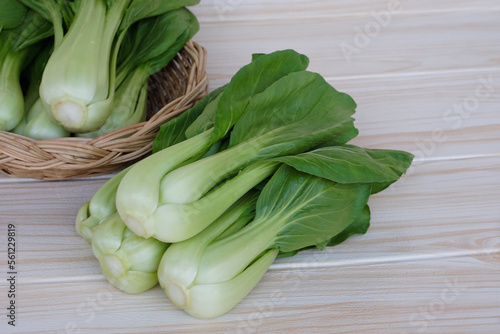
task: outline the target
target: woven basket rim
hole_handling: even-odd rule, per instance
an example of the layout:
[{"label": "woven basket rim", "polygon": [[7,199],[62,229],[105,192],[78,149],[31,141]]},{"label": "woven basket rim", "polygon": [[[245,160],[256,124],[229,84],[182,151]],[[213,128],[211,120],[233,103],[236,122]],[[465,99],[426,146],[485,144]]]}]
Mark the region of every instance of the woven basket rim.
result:
[{"label": "woven basket rim", "polygon": [[122,128],[95,138],[68,137],[43,140],[37,140],[9,132],[0,131],[0,173],[12,177],[32,178],[47,180],[62,180],[106,174],[122,169],[150,153],[153,141],[161,125],[190,108],[208,93],[208,78],[206,72],[206,49],[194,41],[189,41],[167,67],[175,74],[171,79],[185,80],[185,93],[166,103],[151,117],[147,121]]}]

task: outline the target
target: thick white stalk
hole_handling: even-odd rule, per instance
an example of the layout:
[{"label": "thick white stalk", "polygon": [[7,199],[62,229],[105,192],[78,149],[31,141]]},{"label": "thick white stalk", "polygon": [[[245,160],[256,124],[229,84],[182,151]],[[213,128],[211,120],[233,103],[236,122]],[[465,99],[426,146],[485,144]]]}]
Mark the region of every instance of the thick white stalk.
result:
[{"label": "thick white stalk", "polygon": [[129,293],[138,293],[149,289],[158,283],[157,271],[161,258],[168,246],[155,239],[146,239],[139,237],[131,232],[125,225],[117,213],[103,220],[95,229],[92,238],[92,247],[94,254],[100,263],[103,273],[110,283],[122,290]]},{"label": "thick white stalk", "polygon": [[262,142],[260,138],[255,138],[241,144],[217,153],[213,155],[181,167],[166,175],[161,182],[161,191],[160,202],[163,204],[184,204],[193,202],[199,199],[213,187],[214,185],[235,173],[254,159],[258,151],[262,146]]},{"label": "thick white stalk", "polygon": [[51,111],[52,117],[72,132],[85,132],[97,130],[104,122],[110,113],[113,102],[114,91],[113,40],[125,7],[130,0],[117,0],[108,10],[105,1],[99,0],[82,0],[80,7],[68,32],[64,37],[58,48],[55,49],[46,66],[40,87],[40,95],[46,106]]},{"label": "thick white stalk", "polygon": [[1,65],[0,63],[0,130],[9,131],[16,127],[23,117],[24,111],[24,98],[20,82],[20,74],[26,55],[30,48],[26,48],[18,52],[6,55]]},{"label": "thick white stalk", "polygon": [[94,229],[101,221],[117,212],[116,205],[116,193],[120,182],[131,167],[130,166],[116,174],[103,184],[96,192],[91,199],[82,206],[79,211],[76,218],[75,226],[77,233],[90,243]]},{"label": "thick white stalk", "polygon": [[144,224],[144,236],[151,236],[164,242],[178,242],[190,238],[199,233],[211,224],[227,210],[232,205],[245,194],[276,171],[279,163],[272,163],[260,162],[252,165],[243,170],[235,177],[225,182],[209,193],[200,199],[192,203],[184,204],[166,204],[158,207],[156,210]]},{"label": "thick white stalk", "polygon": [[38,99],[33,105],[28,114],[26,119],[27,121],[23,131],[24,136],[25,136],[38,140],[66,137],[70,136],[70,132],[66,130],[63,126],[55,122],[49,115],[45,108],[41,99]]},{"label": "thick white stalk", "polygon": [[172,244],[163,256],[158,269],[158,275],[160,282],[167,284],[168,282],[183,286],[190,286],[195,279],[198,271],[199,263],[207,246],[221,235],[230,229],[234,231],[241,227],[252,219],[256,201],[258,193],[249,193],[242,198],[222,215],[212,224],[200,233],[191,238],[184,241]]},{"label": "thick white stalk", "polygon": [[213,318],[226,313],[236,306],[242,299],[246,297],[262,278],[269,268],[278,254],[278,250],[273,249],[266,252],[248,267],[243,271],[234,277],[226,281],[209,284],[195,284],[188,287],[175,284],[169,284],[169,282],[159,282],[171,301],[178,307],[194,317],[201,318]]},{"label": "thick white stalk", "polygon": [[118,212],[127,226],[139,236],[147,237],[151,236],[145,231],[149,230],[144,225],[151,215],[157,208],[160,195],[160,183],[165,174],[168,173],[193,156],[195,156],[207,150],[209,143],[212,130],[208,130],[203,133],[162,150],[136,163],[125,176],[119,185],[116,196],[116,206]]}]

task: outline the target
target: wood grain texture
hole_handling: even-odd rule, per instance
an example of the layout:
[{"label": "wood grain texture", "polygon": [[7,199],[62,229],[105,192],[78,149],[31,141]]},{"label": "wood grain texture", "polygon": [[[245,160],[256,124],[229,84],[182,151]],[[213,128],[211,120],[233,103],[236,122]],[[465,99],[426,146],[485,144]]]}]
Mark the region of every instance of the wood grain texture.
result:
[{"label": "wood grain texture", "polygon": [[353,79],[333,79],[329,82],[339,90],[347,93],[354,98],[358,105],[355,116],[360,135],[352,142],[364,147],[401,149],[409,151],[416,155],[416,161],[497,154],[500,153],[499,143],[500,139],[500,70],[493,71],[477,71],[454,73],[439,73],[401,77],[388,77]]},{"label": "wood grain texture", "polygon": [[[110,176],[67,181],[48,182],[0,177],[0,257],[5,259],[7,247],[5,233],[8,224],[16,225],[18,270],[17,293],[17,327],[7,326],[5,312],[1,313],[0,333],[329,333],[406,334],[410,333],[495,334],[500,332],[500,45],[500,2],[492,0],[400,1],[403,10],[390,16],[390,22],[371,35],[366,46],[356,45],[357,32],[377,22],[373,13],[382,11],[394,1],[366,0],[341,1],[203,0],[191,9],[200,20],[201,28],[195,39],[209,51],[207,68],[211,90],[226,83],[236,71],[250,60],[251,53],[293,48],[310,56],[310,70],[319,72],[336,88],[351,95],[357,101],[356,124],[361,134],[352,142],[363,147],[402,149],[414,153],[417,159],[406,175],[394,185],[369,199],[372,215],[370,230],[364,235],[352,237],[343,244],[322,251],[310,250],[291,258],[278,259],[253,291],[236,307],[224,316],[209,320],[196,319],[173,307],[159,287],[137,295],[124,294],[107,283],[87,242],[75,233],[74,222],[76,212]],[[0,269],[0,308],[6,309],[8,287],[5,264]],[[339,46],[345,42],[360,50],[348,59]]]},{"label": "wood grain texture", "polygon": [[385,1],[375,0],[352,0],[348,2],[325,0],[289,0],[285,2],[273,0],[203,0],[196,6],[190,7],[201,22],[236,21],[243,21],[293,19],[313,17],[329,17],[333,18],[345,16],[371,16],[394,7],[397,14],[406,15],[412,15],[425,12],[451,12],[462,11],[473,13],[494,9],[500,9],[500,4],[494,0],[443,0],[439,1],[427,0],[414,1],[410,0],[389,0]]},{"label": "wood grain texture", "polygon": [[[62,333],[66,332],[95,333],[278,333],[288,332],[304,334],[315,333],[425,333],[469,334],[473,333],[496,334],[499,324],[500,301],[494,296],[500,294],[500,282],[496,277],[500,268],[499,259],[491,256],[481,256],[422,261],[409,261],[398,263],[313,269],[273,270],[269,271],[254,290],[234,309],[223,317],[209,320],[194,319],[172,305],[159,287],[137,295],[126,294],[103,282],[68,282],[53,284],[22,285],[18,303],[23,316],[19,321],[18,333]],[[6,330],[5,323],[0,323],[0,330]]]},{"label": "wood grain texture", "polygon": [[[251,54],[257,52],[271,52],[278,49],[292,48],[310,57],[310,70],[321,74],[328,79],[343,77],[360,77],[388,75],[401,77],[419,73],[482,70],[496,68],[500,65],[500,23],[498,10],[486,10],[480,13],[472,15],[468,12],[429,12],[393,18],[384,28],[379,24],[371,36],[355,31],[364,31],[366,24],[376,26],[378,21],[369,17],[341,17],[333,19],[326,17],[310,17],[299,20],[294,19],[208,22],[201,25],[201,29],[196,38],[208,49],[208,66],[213,70],[209,77],[211,89],[227,83],[233,74],[242,66],[249,62]],[[222,23],[226,28],[220,29]],[[352,51],[343,51],[344,48]]]}]

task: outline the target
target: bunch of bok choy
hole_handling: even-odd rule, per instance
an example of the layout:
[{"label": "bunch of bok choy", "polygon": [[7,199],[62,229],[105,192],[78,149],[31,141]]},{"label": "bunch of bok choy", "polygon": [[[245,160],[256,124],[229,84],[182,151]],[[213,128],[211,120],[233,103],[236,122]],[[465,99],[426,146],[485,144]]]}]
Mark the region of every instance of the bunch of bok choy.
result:
[{"label": "bunch of bok choy", "polygon": [[76,220],[76,230],[89,242],[106,278],[115,286],[126,292],[137,293],[151,288],[158,282],[173,303],[195,317],[210,318],[225,314],[241,301],[259,281],[277,257],[292,256],[300,251],[312,248],[321,249],[341,243],[352,235],[366,233],[370,221],[369,196],[387,188],[404,174],[413,160],[413,155],[404,151],[367,149],[348,144],[358,133],[352,117],[357,106],[351,97],[336,90],[318,74],[307,71],[308,57],[291,50],[283,50],[267,54],[255,54],[251,62],[240,69],[227,84],[213,91],[191,109],[163,125],[154,142],[154,153],[109,179],[79,211]]},{"label": "bunch of bok choy", "polygon": [[[45,0],[41,1],[25,0],[7,0],[2,5],[0,19],[0,102],[0,129],[10,131],[36,139],[47,139],[73,135],[93,138],[128,125],[145,121],[149,77],[166,66],[170,61],[199,30],[197,19],[185,6],[198,4],[199,0],[163,1],[116,0],[112,1],[96,0]],[[35,57],[40,50],[49,51],[48,57],[40,55]],[[33,102],[33,91],[38,95]]]}]

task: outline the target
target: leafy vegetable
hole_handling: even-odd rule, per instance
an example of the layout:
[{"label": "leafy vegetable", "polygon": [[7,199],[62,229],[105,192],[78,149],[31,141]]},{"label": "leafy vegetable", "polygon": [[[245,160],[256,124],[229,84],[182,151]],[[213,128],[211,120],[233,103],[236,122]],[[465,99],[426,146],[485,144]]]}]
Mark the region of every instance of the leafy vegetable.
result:
[{"label": "leafy vegetable", "polygon": [[[360,148],[346,143],[358,134],[352,119],[356,105],[349,95],[337,91],[318,74],[307,71],[307,58],[290,49],[267,54],[254,54],[251,62],[238,71],[229,83],[214,91],[192,108],[162,127],[154,142],[154,153],[130,167],[121,177],[111,179],[93,199],[81,208],[77,222],[86,232],[79,233],[91,239],[95,255],[100,261],[103,272],[110,282],[124,291],[135,292],[144,291],[155,284],[154,271],[162,288],[173,303],[195,317],[212,318],[228,312],[248,294],[263,276],[277,257],[293,256],[301,251],[338,245],[354,235],[366,233],[370,225],[369,197],[398,180],[410,166],[414,155],[403,151]],[[103,207],[90,213],[92,200]],[[143,266],[140,257],[148,257]],[[145,252],[137,250],[140,244]]]},{"label": "leafy vegetable", "polygon": [[[369,226],[370,212],[367,204],[372,188],[371,183],[382,180],[386,182],[393,181],[401,176],[412,159],[412,155],[401,151],[363,149],[350,145],[335,147],[327,147],[295,156],[289,156],[276,159],[299,167],[312,166],[308,174],[283,164],[262,190],[257,202],[255,219],[242,228],[218,238],[209,232],[217,225],[211,225],[191,239],[173,245],[163,256],[158,272],[160,283],[173,303],[196,317],[215,317],[228,311],[242,299],[258,281],[275,257],[292,256],[299,251],[313,247],[322,248],[339,244],[354,234],[364,234]],[[189,275],[185,276],[178,268],[180,263],[189,263]],[[353,170],[344,167],[357,161],[358,165]],[[203,246],[203,252],[192,246],[194,242]],[[330,161],[335,151],[342,151],[335,160]],[[192,254],[189,249],[197,249]],[[370,156],[369,164],[365,161]]]},{"label": "leafy vegetable", "polygon": [[144,237],[152,237],[165,242],[176,242],[188,239],[200,232],[216,220],[221,215],[236,201],[261,182],[272,175],[277,168],[279,164],[270,162],[259,162],[249,166],[244,169],[236,176],[228,180],[200,199],[187,204],[166,204],[159,206],[151,216],[143,223],[139,225],[134,225],[129,223],[131,228],[135,233]]},{"label": "leafy vegetable", "polygon": [[304,55],[298,53],[292,50],[283,50],[274,52],[268,55],[262,55],[258,58],[254,58],[250,64],[241,68],[233,77],[225,90],[225,94],[221,95],[221,100],[218,106],[218,112],[215,117],[215,121],[214,132],[212,136],[212,143],[217,141],[227,134],[245,110],[252,97],[268,88],[270,84],[290,73],[306,70],[310,60]]},{"label": "leafy vegetable", "polygon": [[[150,76],[164,68],[194,34],[198,29],[198,22],[192,13],[184,7],[176,10],[137,22],[130,31],[128,45],[131,49],[126,51],[127,55],[117,68],[116,81],[117,87],[111,113],[107,118],[104,124],[96,131],[84,133],[78,136],[94,138],[123,127],[141,122],[146,120],[147,102],[147,81]],[[152,35],[151,31],[157,32]]]},{"label": "leafy vegetable", "polygon": [[[39,140],[73,135],[93,138],[126,126],[146,121],[147,81],[150,76],[164,68],[200,28],[197,19],[185,6],[197,4],[199,0],[153,1],[127,0],[39,0],[4,0],[0,17],[0,124],[0,130],[10,131]],[[40,55],[33,59],[40,50]],[[35,103],[39,98],[41,103]]]},{"label": "leafy vegetable", "polygon": [[[299,153],[318,146],[325,142],[337,139],[339,144],[343,144],[357,134],[351,116],[354,112],[354,105],[349,98],[337,92],[317,74],[305,71],[290,74],[276,81],[263,92],[254,96],[241,117],[236,123],[230,137],[229,148],[210,157],[179,168],[164,177],[161,186],[161,195],[162,203],[189,203],[198,199],[219,182],[252,162],[264,160],[276,156]],[[221,96],[221,100],[228,91],[229,86]],[[289,109],[295,110],[290,114]],[[262,114],[262,109],[267,112]]]},{"label": "leafy vegetable", "polygon": [[21,4],[18,0],[2,0],[2,10],[0,13],[0,31],[3,29],[10,29],[14,28],[19,25],[20,22],[26,14],[27,8]]},{"label": "leafy vegetable", "polygon": [[[195,17],[183,5],[194,1],[156,2],[140,5],[138,0],[80,0],[78,5],[58,7],[55,1],[45,0],[40,4],[35,4],[31,1],[25,1],[38,10],[53,23],[56,33],[56,47],[46,66],[40,88],[40,92],[42,100],[54,119],[70,131],[80,133],[97,131],[102,127],[112,112],[114,104],[116,90],[129,74],[140,69],[136,74],[142,73],[142,77],[135,77],[136,91],[134,95],[134,101],[143,99],[139,87],[143,87],[147,77],[163,68],[198,30],[198,24]],[[133,117],[142,113],[128,113],[129,117],[116,115],[120,111],[116,111],[114,116],[100,132],[91,135],[97,135],[143,118]],[[65,22],[71,23],[67,33],[61,28]],[[121,44],[125,41],[123,49],[130,52],[123,53]],[[120,106],[126,102],[120,101]]]},{"label": "leafy vegetable", "polygon": [[[257,201],[255,219],[240,229],[217,239],[208,232],[211,225],[191,239],[173,245],[171,254],[167,249],[158,269],[160,283],[173,303],[193,316],[204,318],[216,317],[230,310],[251,290],[276,257],[293,256],[299,251],[314,247],[321,248],[337,245],[353,235],[366,233],[369,225],[370,211],[367,203],[372,191],[372,184],[394,182],[405,172],[412,160],[413,155],[401,151],[364,149],[351,145],[325,147],[298,155],[282,157],[274,159],[290,165],[282,165],[265,186]],[[182,275],[178,270],[179,263],[189,263],[189,276]],[[191,254],[189,246],[195,243],[203,243],[203,253],[198,249]]]},{"label": "leafy vegetable", "polygon": [[[361,212],[369,197],[370,186],[365,184],[341,184],[299,172],[287,166],[282,166],[263,189],[257,202],[255,219],[243,228],[224,238],[214,241],[210,236],[206,237],[210,242],[201,256],[196,252],[192,255],[189,248],[171,255],[167,249],[158,270],[161,283],[170,299],[179,307],[198,318],[214,317],[225,313],[237,304],[255,285],[280,251],[291,252],[309,246],[318,244],[332,238],[347,228]],[[181,275],[176,274],[178,263],[194,263],[190,280],[183,280]],[[194,238],[205,240],[205,229]],[[213,289],[206,289],[210,285],[219,293],[212,295]],[[221,284],[225,289],[216,289]],[[176,260],[170,261],[173,256]]]},{"label": "leafy vegetable", "polygon": [[[254,160],[245,158],[253,153],[253,148],[259,139],[253,141],[246,144],[246,149],[239,148],[232,151],[225,150],[199,160],[212,146],[222,138],[216,139],[213,134],[219,126],[216,119],[214,126],[202,132],[194,129],[193,134],[200,133],[192,137],[158,152],[136,164],[122,181],[117,191],[117,207],[120,215],[128,227],[140,236],[147,237],[155,235],[155,220],[162,219],[158,214],[151,219],[157,208],[162,207],[162,215],[176,217],[179,211],[190,210],[186,207],[176,206],[162,206],[165,204],[183,204],[188,203],[183,199],[187,196],[191,199],[190,203],[196,201],[216,184],[237,171]],[[207,128],[206,124],[210,125],[212,117],[204,117],[213,112],[214,108],[217,116],[219,111],[226,112],[225,106],[221,106],[224,94],[231,94],[234,85],[245,87],[249,86],[245,77],[238,76],[238,80],[233,79],[224,89],[220,95],[208,97],[204,102],[206,107],[203,112],[198,108],[188,111],[187,115],[176,122],[169,128],[175,130],[174,135],[164,131],[158,140],[164,143],[171,143],[186,137],[187,129],[185,120],[191,118],[194,113],[206,121],[201,122],[201,128]],[[265,89],[264,80],[270,85],[281,78],[286,77],[286,69],[282,67],[276,67],[273,62],[285,58],[289,60],[289,71],[296,71],[304,66],[304,57],[293,51],[278,52],[263,56],[243,67],[238,73],[250,71],[250,73],[259,72],[266,73],[265,78],[258,77],[257,81],[261,91]],[[186,183],[179,187],[171,184],[179,173],[184,175]],[[233,165],[232,161],[237,161],[240,165],[234,165],[233,170],[219,169],[217,164]],[[254,94],[256,99],[256,89],[250,85],[252,89],[246,91],[248,101]],[[141,182],[144,186],[137,190],[136,184],[142,179],[148,174],[148,182]],[[191,145],[189,150],[177,146],[196,140],[196,144]],[[210,223],[210,221],[199,222],[200,227],[190,229],[191,233]],[[236,115],[232,112],[230,123],[236,122]],[[199,205],[195,205],[196,213],[203,209]],[[194,176],[194,183],[189,184],[190,176]],[[199,168],[195,167],[201,162],[205,163]],[[195,175],[189,175],[193,169],[194,165]],[[170,200],[173,191],[175,201]],[[207,201],[203,201],[204,205],[209,205]],[[239,96],[246,96],[241,91]],[[268,134],[269,139],[273,134]],[[165,133],[169,139],[165,139]],[[233,159],[228,161],[226,157]],[[233,202],[239,198],[235,197]]]},{"label": "leafy vegetable", "polygon": [[40,88],[41,98],[54,119],[73,132],[85,132],[95,130],[101,126],[109,115],[112,107],[114,95],[116,61],[113,57],[113,50],[120,46],[112,44],[128,1],[118,0],[109,2],[96,0],[82,0],[71,26],[58,48],[55,49],[45,69]]}]

